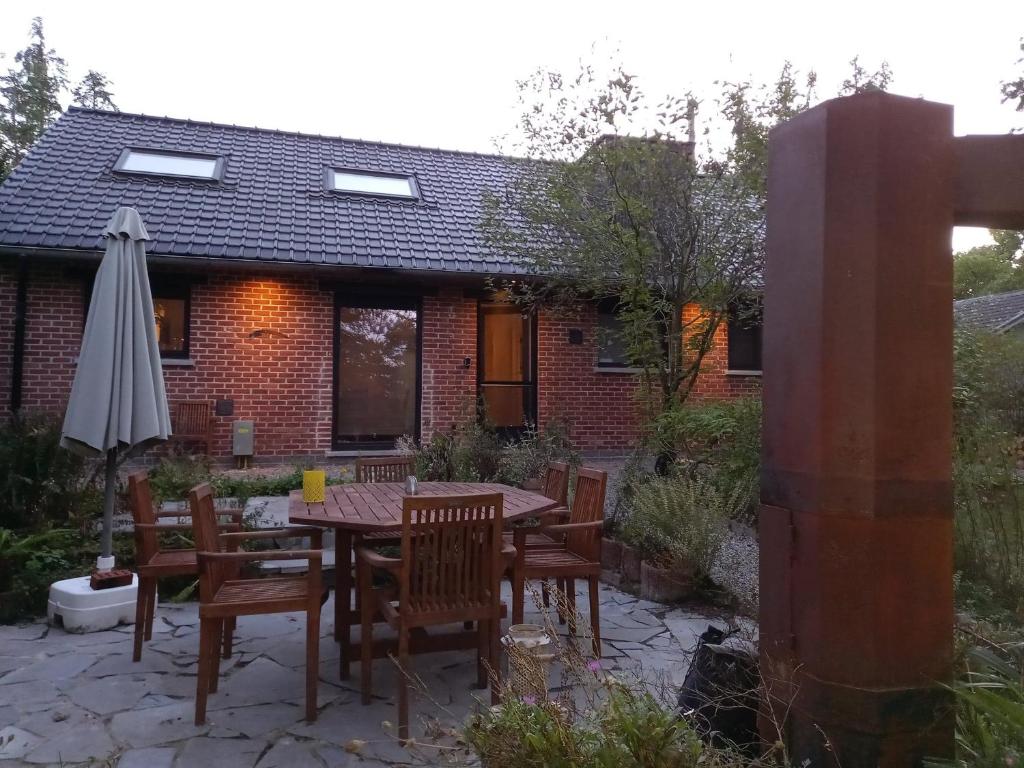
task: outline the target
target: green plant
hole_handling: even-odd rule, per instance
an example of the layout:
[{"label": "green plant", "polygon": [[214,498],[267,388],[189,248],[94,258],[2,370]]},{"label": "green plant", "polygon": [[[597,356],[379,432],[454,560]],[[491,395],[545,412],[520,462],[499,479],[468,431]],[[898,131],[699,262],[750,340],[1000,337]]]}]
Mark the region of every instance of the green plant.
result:
[{"label": "green plant", "polygon": [[207,457],[183,454],[164,457],[149,473],[150,488],[155,502],[185,500],[191,488],[204,482],[208,482],[212,479],[211,464]]},{"label": "green plant", "polygon": [[967,655],[968,668],[965,677],[953,687],[957,702],[956,739],[957,757],[952,761],[928,761],[928,766],[961,766],[965,768],[1004,768],[1021,765],[1024,760],[1024,676],[1021,669],[1021,648],[1007,649],[994,644],[984,647],[973,647]]},{"label": "green plant", "polygon": [[59,415],[46,413],[16,413],[0,426],[0,528],[37,530],[50,524],[64,525],[75,508],[86,485],[84,474],[86,463],[82,457],[59,446],[61,423]]},{"label": "green plant", "polygon": [[710,471],[714,483],[720,492],[728,494],[737,488],[745,489],[747,494],[737,516],[749,523],[756,510],[758,481],[760,468],[762,407],[760,399],[751,397],[689,406],[682,405],[665,410],[654,419],[652,429],[653,439],[658,456],[678,456],[691,473]]},{"label": "green plant", "polygon": [[954,339],[954,491],[955,553],[957,566],[969,580],[988,583],[1011,610],[1024,611],[1024,488],[1018,473],[1019,404],[1024,398],[1024,341],[1005,335],[996,335],[980,331],[958,329]]},{"label": "green plant", "polygon": [[569,436],[568,426],[564,421],[552,420],[541,431],[532,423],[528,424],[523,435],[506,446],[500,457],[496,479],[500,482],[520,487],[526,480],[542,478],[547,467],[552,461],[565,461],[571,466],[578,466],[581,458],[573,445]]},{"label": "green plant", "polygon": [[699,579],[706,578],[728,532],[728,521],[744,501],[747,490],[739,487],[726,496],[707,478],[679,473],[668,477],[653,477],[637,488],[630,505],[630,511],[622,527],[621,537],[625,542],[638,548],[644,558],[674,569],[689,572]]}]

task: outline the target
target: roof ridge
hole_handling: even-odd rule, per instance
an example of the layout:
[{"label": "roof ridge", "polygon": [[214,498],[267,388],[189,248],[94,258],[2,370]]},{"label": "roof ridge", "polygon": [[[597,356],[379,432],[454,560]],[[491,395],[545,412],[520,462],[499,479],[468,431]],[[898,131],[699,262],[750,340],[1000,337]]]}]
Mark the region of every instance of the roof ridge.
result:
[{"label": "roof ridge", "polygon": [[992,300],[1017,295],[1024,295],[1024,289],[1014,289],[1016,290],[1006,291],[998,293],[979,295],[956,300],[955,303],[960,304],[982,300]]},{"label": "roof ridge", "polygon": [[435,147],[365,139],[271,128],[267,128],[167,116],[153,115],[144,113],[116,111],[70,105],[64,113],[77,112],[99,114],[118,117],[137,118],[160,122],[203,126],[249,132],[278,134],[287,136],[345,142],[376,146],[495,159],[516,161],[528,159],[519,156]]}]

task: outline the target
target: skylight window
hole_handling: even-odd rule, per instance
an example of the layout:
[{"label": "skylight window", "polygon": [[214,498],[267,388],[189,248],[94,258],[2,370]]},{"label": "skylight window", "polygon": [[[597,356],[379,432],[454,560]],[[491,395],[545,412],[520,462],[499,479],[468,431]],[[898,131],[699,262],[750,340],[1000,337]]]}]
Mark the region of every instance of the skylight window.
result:
[{"label": "skylight window", "polygon": [[127,173],[215,180],[220,177],[224,159],[209,155],[137,149],[125,149],[113,170]]},{"label": "skylight window", "polygon": [[375,173],[350,170],[343,170],[331,169],[328,174],[328,183],[330,188],[336,191],[363,194],[414,199],[418,197],[417,187],[412,176],[406,175]]}]

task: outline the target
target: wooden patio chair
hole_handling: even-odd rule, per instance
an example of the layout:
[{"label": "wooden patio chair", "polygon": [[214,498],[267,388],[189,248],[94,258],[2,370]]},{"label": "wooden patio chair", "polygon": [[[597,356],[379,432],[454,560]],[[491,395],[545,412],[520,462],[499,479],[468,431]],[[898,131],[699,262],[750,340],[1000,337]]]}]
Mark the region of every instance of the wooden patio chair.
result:
[{"label": "wooden patio chair", "polygon": [[[557,535],[553,538],[544,530],[546,526],[565,520],[569,515],[567,499],[570,473],[570,468],[567,462],[551,462],[546,469],[542,492],[545,496],[558,502],[558,507],[545,513],[540,518],[540,527],[525,527],[525,547],[558,547],[563,537]],[[542,585],[543,606],[548,607],[550,603],[550,591],[548,580],[543,580]],[[506,546],[514,546],[514,532],[510,530],[502,534]]]},{"label": "wooden patio chair", "polygon": [[542,526],[542,531],[549,537],[564,536],[557,546],[529,546],[526,539],[530,529],[518,528],[513,532],[516,557],[512,570],[513,623],[522,623],[525,603],[525,582],[529,579],[556,579],[563,593],[571,632],[575,635],[575,579],[586,579],[589,584],[590,615],[595,655],[601,656],[599,610],[599,598],[600,554],[607,475],[604,471],[582,468],[578,472],[574,496],[568,523]]},{"label": "wooden patio chair", "polygon": [[204,444],[204,453],[209,457],[213,438],[213,421],[211,405],[208,401],[186,401],[173,404],[172,411],[172,434],[169,439],[173,442],[195,442]]},{"label": "wooden patio chair", "polygon": [[[157,582],[161,577],[184,576],[197,576],[199,572],[195,549],[171,549],[161,546],[160,533],[179,531],[192,531],[192,523],[161,523],[160,519],[173,518],[184,519],[192,517],[190,511],[162,512],[154,508],[147,471],[139,470],[128,475],[129,502],[133,518],[137,568],[139,579],[134,639],[133,661],[140,661],[144,641],[151,641],[157,593]],[[230,522],[217,525],[221,531],[240,531],[243,513],[241,509],[220,509],[216,514],[229,518]],[[231,653],[233,621],[225,625],[224,638],[225,659]]]},{"label": "wooden patio chair", "polygon": [[356,458],[356,481],[360,483],[386,483],[404,482],[407,476],[411,475],[413,470],[413,461],[411,456],[395,456],[379,458]]},{"label": "wooden patio chair", "polygon": [[[401,558],[389,558],[365,546],[356,550],[361,596],[361,688],[363,704],[370,704],[372,683],[373,625],[375,615],[381,615],[398,634],[399,694],[399,738],[408,739],[408,690],[410,633],[428,627],[476,620],[478,685],[487,686],[487,665],[496,676],[499,668],[499,638],[501,615],[500,580],[506,565],[502,549],[503,498],[501,494],[479,494],[455,497],[412,496],[404,498]],[[373,588],[372,570],[384,570],[393,575],[398,588]],[[492,701],[497,702],[496,677],[492,684]]]},{"label": "wooden patio chair", "polygon": [[[189,493],[200,574],[200,641],[195,712],[195,725],[205,723],[207,694],[216,692],[219,672],[218,640],[224,625],[239,616],[297,611],[306,611],[306,685],[305,708],[307,721],[315,721],[317,716],[317,693],[321,599],[323,590],[322,573],[322,530],[314,527],[297,527],[217,534],[212,487],[203,483]],[[306,575],[282,577],[241,579],[237,577],[239,565],[247,562],[294,559],[308,558],[309,569]],[[233,550],[241,541],[307,537],[311,539],[311,550],[222,551],[222,546]]]}]

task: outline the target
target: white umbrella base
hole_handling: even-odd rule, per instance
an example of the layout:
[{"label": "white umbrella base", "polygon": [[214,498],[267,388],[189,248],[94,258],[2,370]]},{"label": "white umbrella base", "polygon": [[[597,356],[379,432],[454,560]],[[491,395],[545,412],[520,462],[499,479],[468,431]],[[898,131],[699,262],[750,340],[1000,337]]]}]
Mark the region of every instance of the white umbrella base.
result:
[{"label": "white umbrella base", "polygon": [[84,633],[107,630],[122,624],[134,624],[138,588],[138,576],[133,574],[132,584],[103,590],[92,590],[89,576],[63,580],[53,583],[50,588],[47,615],[50,626],[62,626],[67,632]]}]

